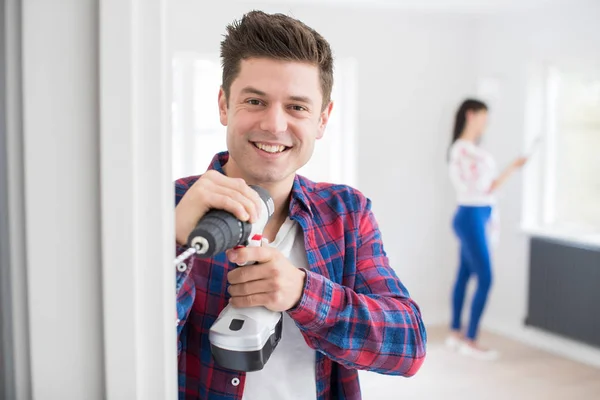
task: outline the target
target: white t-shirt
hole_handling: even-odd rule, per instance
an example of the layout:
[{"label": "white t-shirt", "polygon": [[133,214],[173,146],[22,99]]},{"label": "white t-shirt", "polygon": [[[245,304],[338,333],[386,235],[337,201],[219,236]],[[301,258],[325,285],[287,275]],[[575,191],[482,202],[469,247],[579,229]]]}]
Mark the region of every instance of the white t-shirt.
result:
[{"label": "white t-shirt", "polygon": [[[282,338],[262,370],[247,373],[242,400],[301,400],[316,399],[316,371],[315,364],[316,353],[306,343],[299,329],[289,315],[283,312],[283,321]],[[308,264],[302,229],[296,222],[288,218],[281,227],[274,242],[269,245],[276,247],[295,267],[308,269]]]},{"label": "white t-shirt", "polygon": [[492,156],[486,151],[469,141],[457,139],[451,147],[450,152],[449,169],[450,177],[456,192],[458,204],[472,206],[490,206],[495,204],[495,197],[490,191],[491,185],[497,176],[496,165]]}]

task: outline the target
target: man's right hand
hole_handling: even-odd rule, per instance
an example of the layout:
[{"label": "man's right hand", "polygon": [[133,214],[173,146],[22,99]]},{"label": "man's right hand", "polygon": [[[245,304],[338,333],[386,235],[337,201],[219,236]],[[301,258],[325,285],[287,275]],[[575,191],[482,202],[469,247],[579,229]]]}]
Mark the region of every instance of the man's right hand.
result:
[{"label": "man's right hand", "polygon": [[218,209],[230,212],[242,221],[254,222],[258,219],[262,201],[257,192],[248,186],[242,178],[231,178],[211,169],[201,176],[186,192],[175,209],[176,239],[180,245],[186,245],[188,237],[201,218],[211,209]]}]

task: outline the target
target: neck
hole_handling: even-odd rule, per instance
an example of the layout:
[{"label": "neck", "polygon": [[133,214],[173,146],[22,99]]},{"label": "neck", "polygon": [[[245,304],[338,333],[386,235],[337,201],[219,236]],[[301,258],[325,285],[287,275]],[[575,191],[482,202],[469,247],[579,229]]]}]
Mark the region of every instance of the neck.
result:
[{"label": "neck", "polygon": [[478,142],[477,141],[477,132],[470,130],[465,129],[461,134],[459,137],[462,140],[468,141],[474,143]]},{"label": "neck", "polygon": [[280,182],[276,184],[258,184],[269,192],[274,202],[274,214],[270,219],[262,235],[267,238],[270,242],[274,241],[278,231],[285,221],[289,214],[289,206],[294,176],[292,175],[290,182]]}]

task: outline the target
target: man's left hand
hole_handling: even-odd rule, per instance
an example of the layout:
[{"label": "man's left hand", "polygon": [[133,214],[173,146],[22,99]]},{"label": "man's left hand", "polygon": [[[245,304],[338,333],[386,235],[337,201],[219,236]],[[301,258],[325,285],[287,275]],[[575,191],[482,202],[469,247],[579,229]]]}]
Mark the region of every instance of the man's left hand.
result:
[{"label": "man's left hand", "polygon": [[286,311],[296,306],[302,297],[306,273],[302,270],[297,268],[275,248],[266,245],[261,247],[245,247],[226,251],[229,261],[239,264],[256,261],[257,264],[249,265],[236,268],[228,273],[227,277],[230,284],[229,291],[231,297],[230,302],[233,306],[238,308],[258,306],[263,306],[272,311]]}]

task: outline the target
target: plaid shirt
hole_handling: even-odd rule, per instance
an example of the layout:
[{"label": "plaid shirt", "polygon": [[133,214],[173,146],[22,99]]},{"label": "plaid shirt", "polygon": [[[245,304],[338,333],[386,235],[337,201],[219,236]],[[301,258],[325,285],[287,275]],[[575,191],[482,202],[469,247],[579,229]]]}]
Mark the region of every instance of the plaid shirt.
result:
[{"label": "plaid shirt", "polygon": [[[384,374],[410,376],[416,373],[425,359],[426,333],[418,307],[389,265],[375,218],[371,210],[371,202],[358,191],[347,186],[317,183],[296,175],[292,190],[289,211],[290,218],[298,222],[303,229],[309,266],[302,298],[297,307],[287,312],[296,323],[310,347],[316,349],[316,399],[321,400],[357,400],[361,398],[357,368]],[[211,259],[189,258],[185,272],[177,271],[177,301],[178,367],[179,399],[241,400],[246,374],[218,367],[212,358],[208,337],[209,329],[228,302],[227,272],[235,267],[222,253]],[[176,204],[180,201],[187,190],[199,177],[194,176],[176,180]],[[228,152],[216,155],[210,167],[223,173],[222,166],[228,161]],[[186,249],[177,247],[177,255]]]}]

